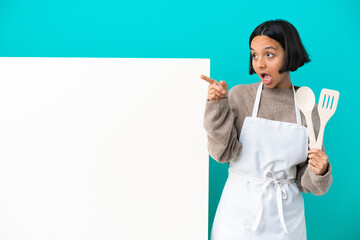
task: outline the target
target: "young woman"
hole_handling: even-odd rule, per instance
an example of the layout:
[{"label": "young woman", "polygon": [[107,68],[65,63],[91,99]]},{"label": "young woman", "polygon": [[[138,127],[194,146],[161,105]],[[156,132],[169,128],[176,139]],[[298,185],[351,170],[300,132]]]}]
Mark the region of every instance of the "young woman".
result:
[{"label": "young woman", "polygon": [[[210,83],[208,91],[204,120],[204,126],[208,135],[208,149],[210,154],[216,161],[229,164],[229,174],[217,210],[212,228],[211,240],[236,240],[245,239],[288,240],[306,239],[306,230],[303,199],[301,192],[323,195],[328,191],[332,182],[331,167],[327,156],[322,149],[308,149],[308,134],[304,117],[295,104],[295,89],[290,78],[290,71],[295,71],[310,60],[297,31],[293,25],[283,20],[271,20],[261,24],[254,30],[249,39],[250,55],[250,74],[256,73],[261,81],[249,85],[241,84],[236,86],[229,90],[225,81],[219,82],[201,74],[201,78]],[[313,112],[313,119],[316,136],[318,134],[320,122],[316,106]]]}]

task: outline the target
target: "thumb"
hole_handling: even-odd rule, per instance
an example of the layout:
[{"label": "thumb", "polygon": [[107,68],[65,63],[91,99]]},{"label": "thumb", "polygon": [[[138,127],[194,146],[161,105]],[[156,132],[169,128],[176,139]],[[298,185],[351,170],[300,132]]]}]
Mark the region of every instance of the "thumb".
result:
[{"label": "thumb", "polygon": [[221,80],[220,83],[227,91],[228,88],[228,84],[227,86],[226,82]]}]

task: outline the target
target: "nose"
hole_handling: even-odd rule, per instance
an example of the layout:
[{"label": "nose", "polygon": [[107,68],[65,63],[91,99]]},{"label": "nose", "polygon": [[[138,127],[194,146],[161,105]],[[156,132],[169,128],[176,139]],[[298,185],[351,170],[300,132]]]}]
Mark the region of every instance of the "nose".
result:
[{"label": "nose", "polygon": [[256,62],[257,69],[258,68],[265,68],[266,67],[265,60],[263,57],[259,57]]}]

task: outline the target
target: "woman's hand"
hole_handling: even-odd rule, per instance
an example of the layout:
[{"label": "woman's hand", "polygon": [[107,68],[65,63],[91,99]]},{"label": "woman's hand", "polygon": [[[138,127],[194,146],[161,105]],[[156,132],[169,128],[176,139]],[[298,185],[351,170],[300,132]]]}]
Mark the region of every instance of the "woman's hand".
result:
[{"label": "woman's hand", "polygon": [[210,78],[210,77],[203,75],[201,75],[200,78],[210,83],[208,90],[208,100],[213,101],[215,101],[223,99],[228,97],[228,87],[225,81],[220,81],[220,83],[215,80]]},{"label": "woman's hand", "polygon": [[308,156],[309,160],[308,162],[308,166],[315,174],[320,175],[324,175],[327,171],[329,162],[328,160],[328,156],[322,151],[318,149],[311,149],[307,152],[309,153]]}]

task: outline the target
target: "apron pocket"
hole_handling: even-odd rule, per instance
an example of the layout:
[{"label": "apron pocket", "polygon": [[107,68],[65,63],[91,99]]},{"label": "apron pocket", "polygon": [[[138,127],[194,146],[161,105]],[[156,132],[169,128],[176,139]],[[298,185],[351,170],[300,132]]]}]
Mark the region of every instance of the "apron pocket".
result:
[{"label": "apron pocket", "polygon": [[220,226],[216,235],[217,236],[216,240],[218,239],[221,240],[244,240],[244,219],[236,219],[227,217],[223,217],[220,221]]}]

